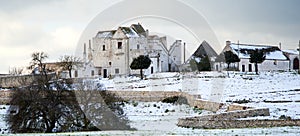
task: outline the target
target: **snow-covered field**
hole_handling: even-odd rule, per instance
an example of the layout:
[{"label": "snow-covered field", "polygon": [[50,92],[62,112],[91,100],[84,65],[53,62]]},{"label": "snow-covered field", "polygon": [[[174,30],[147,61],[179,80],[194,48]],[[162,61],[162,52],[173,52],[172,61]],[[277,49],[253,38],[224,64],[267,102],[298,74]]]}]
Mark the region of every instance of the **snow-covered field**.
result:
[{"label": "snow-covered field", "polygon": [[158,73],[147,77],[147,80],[138,80],[140,79],[135,77],[123,78],[115,78],[111,80],[105,79],[95,81],[104,85],[107,90],[114,90],[156,91],[184,91],[193,94],[200,94],[203,99],[219,102],[230,102],[234,101],[247,100],[248,102],[243,104],[248,106],[259,107],[266,107],[270,108],[271,118],[277,118],[282,115],[286,115],[296,119],[300,119],[300,76],[294,72],[263,72],[258,75],[251,73],[249,74],[233,72],[205,72],[201,73],[187,73],[183,74],[175,73]]},{"label": "snow-covered field", "polygon": [[[100,84],[108,90],[139,91],[184,91],[193,94],[200,94],[203,99],[219,102],[228,102],[245,100],[246,101],[245,105],[256,107],[266,107],[270,109],[271,116],[267,117],[276,119],[283,115],[289,116],[294,119],[300,119],[300,76],[294,72],[262,72],[259,76],[252,73],[248,74],[232,72],[204,72],[202,73],[159,73],[147,76],[147,80],[141,80],[136,77],[127,77],[125,78],[117,77],[113,79],[95,79],[94,82]],[[131,131],[121,132],[117,131],[99,132],[90,132],[89,135],[107,134],[124,135],[129,135],[133,134],[138,135],[152,135],[163,134],[170,135],[174,134],[179,135],[254,135],[300,135],[300,127],[261,128],[227,129],[208,130],[200,129],[196,129],[180,128],[176,126],[177,120],[179,118],[187,116],[193,116],[199,114],[199,111],[195,111],[186,105],[175,105],[163,103],[145,102],[136,102],[134,103],[129,103],[124,106],[124,110],[128,117],[132,126],[138,129],[138,131]],[[85,135],[87,133],[77,133],[80,135]],[[2,120],[0,125],[4,125]],[[266,117],[257,117],[261,119]],[[1,108],[0,113],[3,114]]]}]

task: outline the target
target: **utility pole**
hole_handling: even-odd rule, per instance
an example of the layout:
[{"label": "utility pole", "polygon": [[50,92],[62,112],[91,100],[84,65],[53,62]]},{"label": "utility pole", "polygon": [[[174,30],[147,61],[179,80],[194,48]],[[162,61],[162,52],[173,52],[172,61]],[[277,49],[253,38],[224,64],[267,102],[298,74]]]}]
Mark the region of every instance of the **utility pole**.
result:
[{"label": "utility pole", "polygon": [[[240,56],[240,50],[239,46],[240,44],[238,39],[238,58],[240,58],[239,54]],[[239,72],[240,70],[239,66],[241,65],[239,65],[240,61],[239,63],[238,61],[237,66]]]},{"label": "utility pole", "polygon": [[[298,51],[299,55],[298,57],[299,57],[298,59],[300,59],[300,41],[299,39],[299,47]],[[298,72],[300,75],[300,64],[299,62]]]},{"label": "utility pole", "polygon": [[185,51],[186,47],[186,43],[184,41],[184,47],[183,51],[184,49],[183,53],[184,59],[183,58],[183,63],[185,63],[185,58],[186,60],[185,56],[186,58],[185,54],[186,56]]}]

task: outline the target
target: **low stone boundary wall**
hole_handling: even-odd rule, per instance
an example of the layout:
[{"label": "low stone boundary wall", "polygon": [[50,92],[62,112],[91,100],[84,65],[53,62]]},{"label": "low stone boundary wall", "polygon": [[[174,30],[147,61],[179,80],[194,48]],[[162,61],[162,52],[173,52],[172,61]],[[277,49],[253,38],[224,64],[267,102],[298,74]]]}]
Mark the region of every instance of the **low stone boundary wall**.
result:
[{"label": "low stone boundary wall", "polygon": [[120,97],[126,101],[135,101],[152,102],[157,102],[162,100],[168,97],[179,96],[181,95],[180,92],[172,91],[107,91],[114,94]]},{"label": "low stone boundary wall", "polygon": [[[5,88],[17,87],[29,85],[37,78],[41,77],[41,75],[34,75],[30,74],[32,75],[28,75],[12,76],[6,76],[0,77],[0,87]],[[49,73],[48,76],[49,78],[53,78],[55,77],[55,73]]]},{"label": "low stone boundary wall", "polygon": [[[156,102],[161,101],[166,98],[169,97],[177,96],[181,96],[186,98],[188,103],[191,107],[195,107],[206,110],[212,111],[216,111],[220,109],[223,105],[222,103],[207,101],[209,100],[203,100],[200,95],[193,95],[186,92],[172,91],[107,91],[114,94],[118,96],[127,101],[135,101],[152,102]],[[1,104],[5,104],[9,103],[11,91],[0,91],[0,102]],[[229,105],[229,111],[236,110],[241,110],[245,108],[242,106],[237,105],[233,106]],[[235,108],[230,108],[233,107]]]},{"label": "low stone boundary wall", "polygon": [[[300,126],[300,119],[289,120],[269,119],[260,120],[256,119],[257,120],[211,120],[207,121],[203,120],[191,120],[185,121],[184,125],[185,124],[189,123],[192,124],[196,124],[194,125],[185,125],[185,126],[179,123],[183,123],[179,121],[178,126],[190,128],[194,128],[213,129],[220,129],[239,128],[246,128],[265,127],[275,127],[294,126]],[[194,123],[197,122],[197,124]]]},{"label": "low stone boundary wall", "polygon": [[242,110],[251,109],[254,107],[250,107],[240,104],[232,104],[227,107],[227,111],[231,111]]},{"label": "low stone boundary wall", "polygon": [[194,128],[215,129],[239,128],[258,127],[274,127],[293,126],[300,126],[300,119],[288,120],[270,119],[266,119],[258,120],[260,119],[249,120],[245,119],[246,117],[265,116],[269,116],[269,109],[267,108],[262,108],[260,109],[250,109],[237,111],[233,111],[224,113],[208,115],[194,117],[184,118],[180,118],[177,125],[181,127]]},{"label": "low stone boundary wall", "polygon": [[11,91],[9,90],[5,91],[0,91],[0,104],[9,104],[11,95]]},{"label": "low stone boundary wall", "polygon": [[152,102],[156,102],[161,101],[166,98],[169,97],[177,96],[181,96],[186,98],[188,103],[191,107],[195,107],[206,110],[213,111],[215,112],[216,111],[220,109],[220,108],[223,104],[222,103],[207,101],[209,100],[203,100],[200,95],[193,95],[186,92],[170,91],[108,91],[112,93],[113,93],[127,101],[135,101]]},{"label": "low stone boundary wall", "polygon": [[196,107],[202,109],[215,112],[219,110],[223,105],[223,103],[215,102],[210,101],[201,99],[195,99],[193,104],[190,104],[190,106]]}]

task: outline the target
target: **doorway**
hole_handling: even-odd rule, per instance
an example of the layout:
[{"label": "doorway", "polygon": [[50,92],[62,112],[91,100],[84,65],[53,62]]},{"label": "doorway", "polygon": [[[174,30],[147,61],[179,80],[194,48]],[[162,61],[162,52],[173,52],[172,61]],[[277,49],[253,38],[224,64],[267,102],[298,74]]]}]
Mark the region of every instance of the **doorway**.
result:
[{"label": "doorway", "polygon": [[296,57],[293,61],[293,68],[294,70],[299,69],[299,59],[297,58]]},{"label": "doorway", "polygon": [[103,69],[103,78],[107,78],[107,69]]}]

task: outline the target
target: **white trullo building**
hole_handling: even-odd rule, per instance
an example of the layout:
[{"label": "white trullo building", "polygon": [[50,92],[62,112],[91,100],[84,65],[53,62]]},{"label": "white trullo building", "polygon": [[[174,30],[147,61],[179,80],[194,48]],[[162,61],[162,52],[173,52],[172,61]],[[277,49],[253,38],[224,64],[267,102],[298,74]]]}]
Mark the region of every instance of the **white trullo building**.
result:
[{"label": "white trullo building", "polygon": [[261,71],[285,71],[289,70],[289,60],[283,52],[277,46],[263,45],[249,44],[231,43],[231,41],[226,41],[226,45],[223,50],[220,54],[216,59],[215,66],[215,70],[219,71],[226,70],[227,66],[225,59],[225,57],[224,52],[228,51],[232,51],[235,54],[240,58],[240,62],[234,63],[229,66],[231,68],[239,70],[237,71],[246,72],[254,72],[255,70],[255,66],[254,64],[250,62],[250,52],[257,49],[260,50],[264,50],[265,54],[265,60],[260,64],[258,64],[258,70]]},{"label": "white trullo building", "polygon": [[111,76],[125,76],[133,74],[138,74],[138,70],[131,70],[130,65],[134,58],[138,57],[140,55],[148,55],[152,61],[150,66],[147,70],[143,70],[145,74],[149,74],[159,72],[176,71],[180,70],[178,68],[182,63],[182,40],[176,40],[168,49],[167,41],[167,37],[162,37],[155,35],[149,35],[149,32],[143,28],[141,24],[133,24],[129,27],[119,27],[115,30],[103,31],[99,31],[93,39],[88,48],[84,45],[83,53],[85,62],[83,68],[78,69],[77,73],[77,77],[84,76],[100,76],[105,78]]}]

